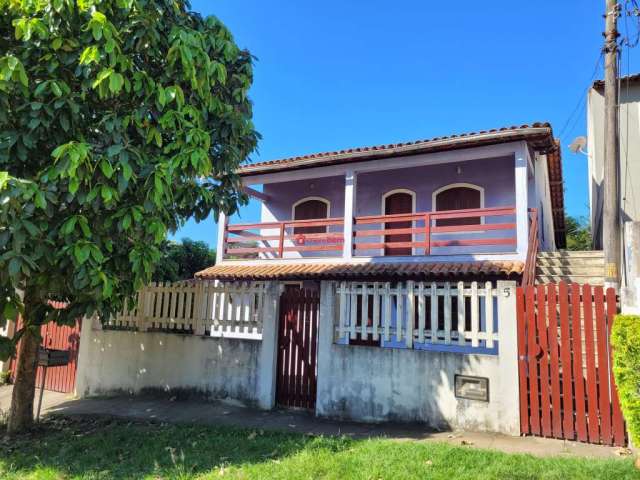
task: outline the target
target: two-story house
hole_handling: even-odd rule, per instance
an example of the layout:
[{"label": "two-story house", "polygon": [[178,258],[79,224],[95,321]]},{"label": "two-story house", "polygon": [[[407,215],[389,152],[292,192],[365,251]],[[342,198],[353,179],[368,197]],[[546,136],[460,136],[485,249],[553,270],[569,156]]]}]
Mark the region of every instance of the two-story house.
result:
[{"label": "two-story house", "polygon": [[222,216],[219,223],[217,264],[197,274],[202,279],[303,281],[323,279],[437,279],[494,279],[503,278],[520,279],[526,272],[533,214],[537,214],[537,232],[540,249],[550,251],[565,247],[562,173],[559,150],[548,124],[534,124],[410,142],[320,153],[247,165],[239,170],[247,193],[262,202],[261,222],[247,224],[231,224]]}]

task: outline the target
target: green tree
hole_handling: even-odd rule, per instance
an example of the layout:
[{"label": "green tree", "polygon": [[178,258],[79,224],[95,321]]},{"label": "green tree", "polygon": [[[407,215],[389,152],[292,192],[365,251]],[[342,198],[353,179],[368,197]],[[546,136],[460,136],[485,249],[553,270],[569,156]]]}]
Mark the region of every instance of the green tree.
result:
[{"label": "green tree", "polygon": [[215,264],[216,254],[215,250],[210,249],[206,242],[202,241],[195,241],[189,238],[184,238],[179,244],[178,242],[166,241],[161,247],[161,257],[152,278],[155,282],[172,282],[194,278],[195,273]]},{"label": "green tree", "polygon": [[[80,316],[98,314],[102,319],[121,309],[125,300],[151,278],[166,232],[176,230],[189,216],[199,220],[222,211],[231,214],[248,199],[239,191],[240,181],[234,171],[256,147],[258,136],[252,123],[252,107],[247,95],[252,81],[252,55],[236,46],[230,33],[218,19],[190,12],[186,0],[0,0],[0,311],[2,319],[23,315],[25,327],[11,340],[2,340],[0,351],[5,358],[14,353],[17,339],[22,339],[8,426],[11,433],[31,426],[39,326],[46,322],[70,323]],[[67,300],[66,310],[54,310],[46,303],[50,299]]]},{"label": "green tree", "polygon": [[566,233],[567,249],[577,251],[592,250],[592,240],[590,224],[585,218],[579,217],[565,216]]}]

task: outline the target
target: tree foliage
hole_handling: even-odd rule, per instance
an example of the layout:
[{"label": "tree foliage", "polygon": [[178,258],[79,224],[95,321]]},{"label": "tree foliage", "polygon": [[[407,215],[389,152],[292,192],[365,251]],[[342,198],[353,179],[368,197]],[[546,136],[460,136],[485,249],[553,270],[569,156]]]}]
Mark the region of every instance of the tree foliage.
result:
[{"label": "tree foliage", "polygon": [[[258,137],[253,125],[251,104],[247,96],[252,80],[252,56],[237,47],[229,31],[218,19],[191,13],[185,0],[0,0],[0,315],[11,319],[21,310],[28,326],[52,320],[63,323],[97,312],[105,318],[122,307],[123,301],[150,280],[167,232],[177,229],[189,216],[199,220],[222,211],[231,214],[245,201],[235,170],[255,148]],[[48,298],[65,299],[70,308],[55,311],[45,306]],[[4,342],[1,357],[12,353],[14,345]]]},{"label": "tree foliage", "polygon": [[577,251],[592,250],[592,240],[590,224],[585,218],[579,217],[565,216],[566,233],[567,249]]},{"label": "tree foliage", "polygon": [[216,252],[210,248],[206,242],[202,241],[195,241],[185,237],[180,243],[171,241],[166,241],[161,247],[161,256],[156,269],[153,275],[153,281],[160,282],[172,282],[194,278],[195,273],[215,264],[216,256]]}]

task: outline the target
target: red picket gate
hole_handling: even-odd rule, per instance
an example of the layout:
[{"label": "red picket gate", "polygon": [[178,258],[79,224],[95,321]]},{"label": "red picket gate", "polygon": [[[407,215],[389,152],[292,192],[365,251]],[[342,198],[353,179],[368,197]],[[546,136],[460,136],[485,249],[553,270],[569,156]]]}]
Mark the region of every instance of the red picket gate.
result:
[{"label": "red picket gate", "polygon": [[599,286],[562,283],[558,284],[537,285],[517,289],[517,309],[521,434],[572,440],[600,444],[623,446],[627,444],[626,432],[611,367],[612,363],[609,338],[614,317],[618,310],[617,298],[614,289],[605,290]]},{"label": "red picket gate", "polygon": [[[61,326],[51,322],[41,326],[40,332],[42,337],[41,346],[45,348],[60,350],[68,350],[70,353],[70,361],[66,366],[48,367],[45,381],[45,390],[67,393],[73,392],[75,387],[76,372],[80,338],[81,321],[79,318],[74,326]],[[37,372],[36,385],[38,389],[41,384],[43,368],[38,367]],[[11,361],[9,369],[12,373],[12,381],[14,380],[16,361],[16,356]],[[55,301],[54,307],[59,308],[64,308],[64,304]],[[21,328],[21,319],[18,319],[17,329]]]},{"label": "red picket gate", "polygon": [[314,409],[316,401],[317,371],[317,343],[319,312],[319,292],[300,288],[285,290],[280,299],[280,314],[278,330],[278,343],[276,397],[278,405],[288,407],[297,407],[309,409]]}]

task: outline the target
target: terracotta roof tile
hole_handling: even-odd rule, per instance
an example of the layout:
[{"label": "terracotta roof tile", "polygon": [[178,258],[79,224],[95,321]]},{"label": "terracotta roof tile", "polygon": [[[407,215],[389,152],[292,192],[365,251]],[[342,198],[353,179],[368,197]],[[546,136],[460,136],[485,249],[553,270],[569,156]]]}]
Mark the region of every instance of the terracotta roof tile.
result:
[{"label": "terracotta roof tile", "polygon": [[450,262],[418,263],[350,263],[339,264],[331,263],[285,264],[279,263],[254,265],[232,264],[224,264],[213,266],[195,274],[198,279],[238,280],[293,280],[316,279],[350,279],[401,278],[423,279],[449,277],[498,277],[507,278],[516,277],[522,274],[525,263],[517,261],[479,261],[462,263]]},{"label": "terracotta roof tile", "polygon": [[561,155],[559,141],[556,141],[557,150],[547,153],[547,162],[550,190],[553,220],[554,224],[555,242],[557,248],[566,248],[566,242],[565,212],[564,207],[564,187]]},{"label": "terracotta roof tile", "polygon": [[551,124],[538,122],[530,125],[511,126],[499,128],[412,141],[381,145],[350,148],[337,151],[329,151],[244,165],[237,171],[240,175],[245,176],[326,165],[401,156],[422,153],[467,148],[473,146],[495,144],[519,140],[528,140],[543,148],[554,148]]}]

